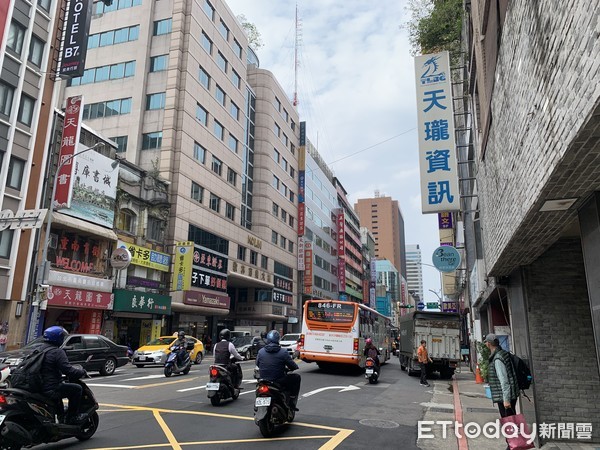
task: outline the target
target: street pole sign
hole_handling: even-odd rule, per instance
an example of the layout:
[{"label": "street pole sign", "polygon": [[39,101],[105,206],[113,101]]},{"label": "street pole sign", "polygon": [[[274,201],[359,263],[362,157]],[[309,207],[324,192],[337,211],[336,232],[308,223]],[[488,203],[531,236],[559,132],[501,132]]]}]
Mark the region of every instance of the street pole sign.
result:
[{"label": "street pole sign", "polygon": [[424,310],[425,308],[425,304],[423,302],[419,302],[417,305],[417,309],[420,311]]},{"label": "street pole sign", "polygon": [[436,302],[428,302],[426,305],[427,309],[437,309],[439,308],[439,304]]}]

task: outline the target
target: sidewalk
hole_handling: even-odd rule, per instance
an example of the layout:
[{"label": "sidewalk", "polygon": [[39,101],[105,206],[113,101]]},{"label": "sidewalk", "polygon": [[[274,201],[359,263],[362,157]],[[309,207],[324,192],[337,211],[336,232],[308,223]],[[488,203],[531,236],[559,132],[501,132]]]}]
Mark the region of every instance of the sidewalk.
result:
[{"label": "sidewalk", "polygon": [[[484,384],[476,384],[474,374],[469,371],[468,367],[463,366],[461,373],[456,373],[453,380],[430,380],[433,390],[433,396],[431,402],[422,405],[427,408],[422,421],[448,421],[445,438],[443,431],[443,425],[426,425],[432,429],[422,431],[436,437],[418,439],[417,446],[424,450],[473,450],[477,449],[494,450],[506,450],[506,443],[503,438],[497,439],[486,438],[481,432],[479,437],[457,439],[454,432],[454,421],[465,425],[471,423],[481,426],[499,419],[498,409],[485,395]],[[575,441],[571,443],[561,442],[543,444],[542,450],[600,450],[600,445],[588,444]],[[462,427],[459,434],[464,437]]]}]

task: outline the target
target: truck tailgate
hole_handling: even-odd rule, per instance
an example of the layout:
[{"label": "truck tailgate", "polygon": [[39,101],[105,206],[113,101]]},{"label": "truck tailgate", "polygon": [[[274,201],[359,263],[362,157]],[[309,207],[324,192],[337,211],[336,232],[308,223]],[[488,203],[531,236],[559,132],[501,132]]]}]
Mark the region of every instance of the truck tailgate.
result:
[{"label": "truck tailgate", "polygon": [[433,359],[461,360],[460,347],[460,324],[456,323],[446,323],[439,321],[434,321],[418,320],[415,324],[415,347],[419,346],[421,340],[426,340],[429,356]]}]

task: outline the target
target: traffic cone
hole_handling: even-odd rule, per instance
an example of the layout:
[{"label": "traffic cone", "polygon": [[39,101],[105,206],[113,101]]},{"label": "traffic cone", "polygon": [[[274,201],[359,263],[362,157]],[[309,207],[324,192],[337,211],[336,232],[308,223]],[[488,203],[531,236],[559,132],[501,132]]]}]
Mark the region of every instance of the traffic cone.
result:
[{"label": "traffic cone", "polygon": [[481,375],[479,364],[477,364],[475,375],[475,380],[477,384],[482,384],[485,382],[482,376]]}]

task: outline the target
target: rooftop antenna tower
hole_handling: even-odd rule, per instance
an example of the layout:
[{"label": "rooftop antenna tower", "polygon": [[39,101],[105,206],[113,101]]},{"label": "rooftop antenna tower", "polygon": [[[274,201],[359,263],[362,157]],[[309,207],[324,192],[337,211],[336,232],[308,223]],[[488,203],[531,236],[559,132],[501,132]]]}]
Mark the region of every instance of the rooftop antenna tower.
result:
[{"label": "rooftop antenna tower", "polygon": [[295,21],[295,41],[294,64],[294,83],[293,106],[297,106],[299,102],[298,97],[298,69],[299,65],[298,54],[298,49],[301,41],[302,35],[302,27],[301,22],[298,15],[298,6],[296,2]]}]

